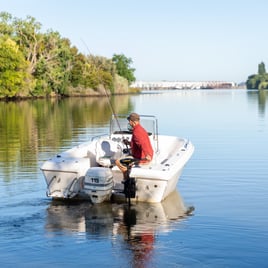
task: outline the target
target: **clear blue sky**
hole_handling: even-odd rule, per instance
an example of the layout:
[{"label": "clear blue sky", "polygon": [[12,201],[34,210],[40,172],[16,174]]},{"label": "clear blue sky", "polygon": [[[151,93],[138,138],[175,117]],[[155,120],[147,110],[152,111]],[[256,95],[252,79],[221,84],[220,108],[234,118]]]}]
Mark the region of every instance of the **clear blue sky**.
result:
[{"label": "clear blue sky", "polygon": [[60,32],[62,37],[67,37],[83,54],[88,54],[87,46],[92,54],[111,58],[113,54],[123,54],[133,60],[132,67],[136,69],[135,75],[137,80],[156,81],[166,80],[175,81],[200,81],[215,80],[240,82],[245,81],[250,74],[257,73],[258,64],[263,61],[268,69],[268,0],[262,0],[146,0],[26,0],[1,0],[0,11],[7,11],[14,17],[25,19],[28,14],[42,24],[42,33],[50,29]]}]

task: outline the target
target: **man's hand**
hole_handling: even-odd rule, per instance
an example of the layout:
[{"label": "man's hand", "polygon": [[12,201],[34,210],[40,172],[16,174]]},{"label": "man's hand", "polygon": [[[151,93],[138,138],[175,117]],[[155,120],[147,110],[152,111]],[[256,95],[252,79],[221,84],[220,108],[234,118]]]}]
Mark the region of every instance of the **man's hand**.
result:
[{"label": "man's hand", "polygon": [[151,161],[152,160],[150,156],[151,155],[148,155],[144,158],[148,161]]},{"label": "man's hand", "polygon": [[122,142],[126,145],[130,145],[130,144],[129,140],[125,139],[124,138]]}]

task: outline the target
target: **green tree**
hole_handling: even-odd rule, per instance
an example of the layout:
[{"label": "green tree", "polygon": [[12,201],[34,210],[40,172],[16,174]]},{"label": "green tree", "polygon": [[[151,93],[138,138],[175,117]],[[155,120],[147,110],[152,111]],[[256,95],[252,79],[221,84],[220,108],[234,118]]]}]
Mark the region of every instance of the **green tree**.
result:
[{"label": "green tree", "polygon": [[133,68],[131,68],[131,64],[133,63],[131,58],[127,58],[125,55],[121,54],[114,54],[112,58],[112,60],[115,64],[116,66],[116,70],[117,74],[127,79],[128,83],[130,84],[136,80],[135,76],[134,75],[135,69]]},{"label": "green tree", "polygon": [[258,66],[258,74],[254,74],[249,76],[246,82],[247,89],[268,89],[268,75],[266,72],[265,65],[262,61]]},{"label": "green tree", "polygon": [[252,75],[250,75],[247,80],[246,83],[247,89],[258,89],[258,86],[260,82],[258,79],[258,75],[254,74]]},{"label": "green tree", "polygon": [[0,15],[0,34],[2,37],[5,36],[9,37],[14,34],[14,29],[12,23],[12,15],[6,12],[1,12]]},{"label": "green tree", "polygon": [[73,87],[77,87],[80,85],[82,85],[84,78],[84,76],[83,76],[86,63],[86,58],[83,54],[79,53],[78,52],[77,48],[73,47],[71,48],[71,52],[73,56],[73,64],[70,73],[70,78],[71,84]]},{"label": "green tree", "polygon": [[28,93],[27,88],[30,87],[30,78],[27,72],[28,67],[28,63],[25,59],[22,53],[18,48],[15,42],[10,39],[6,39],[2,37],[0,39],[0,97],[9,97],[9,98],[17,96],[27,96]]},{"label": "green tree", "polygon": [[108,89],[112,92],[114,89],[113,81],[115,73],[115,67],[114,63],[110,60],[104,57],[99,56],[89,55],[87,58],[86,67],[84,75],[85,79],[85,86],[88,87],[92,88],[96,90],[102,85],[107,89]]},{"label": "green tree", "polygon": [[258,73],[259,75],[263,75],[266,74],[265,64],[262,62],[258,65]]},{"label": "green tree", "polygon": [[128,89],[127,83],[135,81],[134,73],[135,69],[131,68],[132,60],[122,55],[114,55],[112,59],[92,55],[86,56],[78,52],[78,48],[71,46],[69,39],[61,37],[59,33],[51,30],[45,33],[41,33],[41,24],[34,19],[33,17],[29,16],[24,20],[13,17],[8,12],[1,12],[0,16],[1,62],[0,70],[1,88],[0,97],[25,96],[45,96],[53,93],[61,95],[78,92],[90,92],[94,91],[101,92],[103,88],[109,89],[111,93],[116,93],[116,90],[127,93]]},{"label": "green tree", "polygon": [[35,95],[42,94],[43,91],[47,94],[51,92],[55,92],[57,94],[65,94],[68,87],[70,83],[70,74],[72,66],[73,56],[70,47],[70,40],[61,38],[60,33],[51,31],[43,35],[43,39],[39,53],[36,66],[34,73],[35,77],[37,80],[37,85],[33,94]]},{"label": "green tree", "polygon": [[38,59],[39,48],[42,41],[42,34],[40,33],[41,25],[40,23],[36,21],[36,19],[30,16],[27,16],[26,20],[18,19],[19,18],[14,18],[13,22],[15,34],[14,39],[19,46],[20,50],[24,53],[25,58],[29,63],[29,73],[32,74],[35,70]]}]

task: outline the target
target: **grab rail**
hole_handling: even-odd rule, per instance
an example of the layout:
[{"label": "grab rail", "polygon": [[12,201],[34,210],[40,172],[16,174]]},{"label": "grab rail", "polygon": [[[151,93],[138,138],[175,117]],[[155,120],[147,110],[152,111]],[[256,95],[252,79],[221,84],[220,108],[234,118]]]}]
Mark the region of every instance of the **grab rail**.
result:
[{"label": "grab rail", "polygon": [[54,175],[50,181],[47,186],[47,190],[46,193],[47,197],[51,196],[52,193],[56,191],[51,192],[50,190],[50,186],[55,179],[56,179],[56,175]]},{"label": "grab rail", "polygon": [[78,193],[72,190],[71,192],[71,189],[75,182],[79,180],[78,179],[77,176],[76,178],[74,178],[67,189],[65,190],[64,195],[65,198],[70,198],[71,193],[73,193],[77,194]]}]

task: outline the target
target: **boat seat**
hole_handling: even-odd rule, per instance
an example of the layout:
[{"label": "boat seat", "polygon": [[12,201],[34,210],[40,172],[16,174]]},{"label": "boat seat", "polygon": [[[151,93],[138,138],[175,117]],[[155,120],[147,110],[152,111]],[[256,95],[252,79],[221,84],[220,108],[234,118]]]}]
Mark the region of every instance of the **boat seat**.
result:
[{"label": "boat seat", "polygon": [[123,155],[122,148],[118,143],[108,139],[102,139],[96,143],[96,162],[101,166],[105,167],[109,167],[113,166],[116,159],[121,157]]}]

